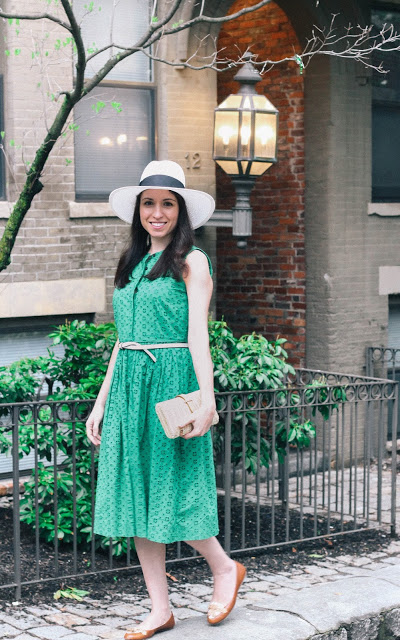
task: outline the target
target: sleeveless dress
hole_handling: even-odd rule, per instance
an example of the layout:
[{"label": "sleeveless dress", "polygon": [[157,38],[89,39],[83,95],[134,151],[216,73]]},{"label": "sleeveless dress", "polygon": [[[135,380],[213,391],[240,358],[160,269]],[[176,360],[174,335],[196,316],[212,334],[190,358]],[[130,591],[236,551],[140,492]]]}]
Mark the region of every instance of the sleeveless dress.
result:
[{"label": "sleeveless dress", "polygon": [[[94,533],[112,537],[143,537],[156,542],[171,543],[176,541],[205,539],[218,534],[217,499],[211,432],[189,440],[167,438],[155,411],[155,403],[199,389],[190,351],[185,346],[150,350],[156,358],[156,363],[142,350],[119,350],[115,364],[103,419],[95,503]],[[113,303],[115,321],[120,342],[135,341],[143,344],[188,342],[188,302],[185,282],[166,276],[151,281],[144,277],[150,270],[163,252],[159,251],[142,259],[133,270],[128,284],[123,288],[114,290]],[[212,268],[210,259],[206,253],[211,274]],[[191,250],[202,250],[192,245]]]}]

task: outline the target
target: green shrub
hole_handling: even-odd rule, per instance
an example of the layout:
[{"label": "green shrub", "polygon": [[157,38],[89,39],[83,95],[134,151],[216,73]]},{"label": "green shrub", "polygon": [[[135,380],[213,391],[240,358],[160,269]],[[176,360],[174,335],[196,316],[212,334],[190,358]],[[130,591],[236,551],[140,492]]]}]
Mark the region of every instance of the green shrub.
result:
[{"label": "green shrub", "polygon": [[[287,361],[288,355],[283,346],[287,339],[278,337],[275,341],[268,341],[265,337],[254,332],[236,339],[233,335],[224,319],[210,323],[210,350],[214,365],[215,391],[232,391],[277,390],[285,385],[285,377],[289,374],[295,375],[295,370]],[[242,434],[244,428],[246,433],[245,448],[245,469],[253,473],[257,473],[258,443],[257,439],[258,427],[258,411],[240,411],[241,399],[238,395],[232,397],[232,462],[237,465],[242,462],[243,455]],[[311,438],[315,437],[315,426],[310,420],[302,421],[295,408],[290,413],[290,422],[289,429],[281,422],[277,421],[275,447],[280,462],[282,462],[287,450],[287,441],[293,446],[300,448],[309,446]],[[269,467],[272,445],[272,436],[266,424],[260,435],[260,466]],[[216,452],[220,452],[223,445],[224,416],[214,431],[214,447]],[[256,397],[250,393],[247,400],[251,403]],[[286,402],[281,402],[284,407]]]},{"label": "green shrub", "polygon": [[[47,372],[48,358],[44,357],[38,358],[25,358],[6,366],[0,366],[0,404],[22,402],[34,399],[42,383],[43,375]],[[0,405],[0,416],[2,414]]]}]

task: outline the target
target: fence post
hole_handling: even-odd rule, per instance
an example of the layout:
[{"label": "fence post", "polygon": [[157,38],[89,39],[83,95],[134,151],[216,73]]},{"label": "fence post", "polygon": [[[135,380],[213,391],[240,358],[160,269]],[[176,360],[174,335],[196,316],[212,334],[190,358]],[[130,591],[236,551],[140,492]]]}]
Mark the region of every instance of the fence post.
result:
[{"label": "fence post", "polygon": [[371,377],[373,377],[373,360],[372,356],[373,348],[371,347],[366,347],[366,376]]},{"label": "fence post", "polygon": [[19,440],[18,407],[14,406],[12,408],[12,463],[13,467],[12,471],[13,483],[13,542],[14,564],[14,579],[16,584],[15,591],[15,597],[17,601],[21,598],[21,568],[20,545],[20,513],[19,490]]},{"label": "fence post", "polygon": [[395,388],[395,392],[392,411],[392,453],[391,496],[391,535],[393,538],[396,534],[396,486],[397,464],[397,433],[398,411],[398,383],[394,381]]},{"label": "fence post", "polygon": [[230,555],[231,549],[231,476],[232,472],[231,465],[231,445],[232,413],[232,396],[230,393],[227,398],[227,414],[225,426],[225,445],[224,476],[224,494],[225,528],[225,536],[224,545],[226,553]]}]

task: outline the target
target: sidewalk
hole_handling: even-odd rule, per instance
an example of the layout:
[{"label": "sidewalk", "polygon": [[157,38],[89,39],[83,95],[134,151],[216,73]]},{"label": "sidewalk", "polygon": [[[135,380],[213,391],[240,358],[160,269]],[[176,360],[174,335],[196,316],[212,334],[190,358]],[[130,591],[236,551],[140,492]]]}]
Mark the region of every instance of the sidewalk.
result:
[{"label": "sidewalk", "polygon": [[[357,556],[340,556],[317,560],[312,557],[312,564],[292,566],[290,570],[273,573],[249,571],[240,591],[235,609],[226,620],[216,627],[208,626],[205,615],[212,592],[211,580],[201,584],[174,584],[170,589],[172,606],[178,625],[165,636],[169,640],[182,640],[192,634],[198,640],[241,640],[245,637],[254,640],[393,640],[400,639],[400,541],[395,540],[384,550]],[[135,625],[148,614],[150,600],[133,594],[122,593],[106,597],[100,601],[86,597],[84,603],[74,603],[68,600],[52,605],[38,604],[34,606],[11,603],[0,612],[0,638],[12,638],[16,640],[51,640],[59,638],[70,640],[123,639],[126,629]],[[385,512],[389,506],[390,487],[385,483]],[[398,522],[400,527],[400,508],[398,503]]]}]

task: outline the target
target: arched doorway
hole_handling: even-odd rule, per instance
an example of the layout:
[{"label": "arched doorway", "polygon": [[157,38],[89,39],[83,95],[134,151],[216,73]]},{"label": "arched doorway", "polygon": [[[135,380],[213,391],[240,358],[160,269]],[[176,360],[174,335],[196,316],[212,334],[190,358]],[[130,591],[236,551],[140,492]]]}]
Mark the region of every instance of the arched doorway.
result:
[{"label": "arched doorway", "polygon": [[[219,229],[217,235],[218,275],[217,298],[217,315],[223,315],[236,334],[246,333],[253,330],[261,333],[269,339],[274,339],[278,334],[287,338],[292,362],[299,364],[304,361],[305,349],[305,260],[304,237],[304,80],[296,63],[288,62],[276,66],[263,76],[263,80],[257,85],[257,90],[267,96],[279,110],[279,144],[278,163],[257,180],[251,198],[253,209],[253,235],[249,238],[246,251],[238,248],[230,229]],[[224,55],[234,58],[248,48],[260,59],[282,59],[292,52],[301,50],[296,34],[286,15],[274,1],[263,8],[224,25],[220,31],[217,45]],[[234,194],[229,177],[217,167],[217,204],[222,210],[234,205]],[[217,74],[218,103],[239,88],[233,80],[236,69]],[[229,9],[230,14],[249,4],[244,0],[236,0]]]}]

